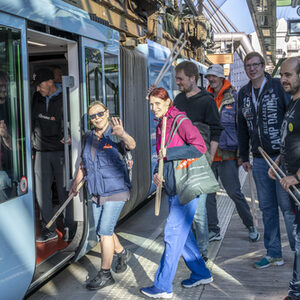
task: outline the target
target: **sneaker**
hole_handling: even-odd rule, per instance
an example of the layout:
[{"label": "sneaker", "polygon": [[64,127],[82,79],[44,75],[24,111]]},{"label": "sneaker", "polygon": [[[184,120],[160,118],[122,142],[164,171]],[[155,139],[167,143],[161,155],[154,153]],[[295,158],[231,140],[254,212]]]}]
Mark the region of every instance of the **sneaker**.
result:
[{"label": "sneaker", "polygon": [[47,229],[43,229],[40,236],[37,237],[36,242],[43,243],[53,240],[58,238],[58,233],[57,235],[56,231],[51,231]]},{"label": "sneaker", "polygon": [[265,257],[261,259],[261,260],[254,263],[254,267],[260,269],[266,268],[272,265],[280,266],[284,264],[284,262],[282,258],[274,258],[269,256],[265,256]]},{"label": "sneaker", "polygon": [[286,296],[283,300],[299,300],[300,298],[297,297],[292,295],[290,295]]},{"label": "sneaker", "polygon": [[218,233],[213,231],[209,231],[209,242],[216,241],[218,241],[222,239],[222,238],[219,232]]},{"label": "sneaker", "polygon": [[95,290],[100,289],[113,284],[115,283],[115,281],[110,271],[104,273],[103,270],[100,270],[94,279],[91,280],[86,286],[87,289],[91,290]]},{"label": "sneaker", "polygon": [[249,233],[248,236],[250,241],[253,242],[257,242],[260,238],[260,234],[254,226],[249,226],[248,229]]},{"label": "sneaker", "polygon": [[163,291],[158,288],[154,286],[150,286],[152,287],[141,288],[140,291],[143,294],[149,297],[154,298],[164,298],[168,299],[173,297],[173,293],[171,291],[170,293]]},{"label": "sneaker", "polygon": [[115,271],[116,273],[120,273],[124,272],[127,268],[127,264],[130,259],[132,254],[131,253],[130,251],[124,248],[124,249],[121,253],[117,254],[117,263],[116,261]]},{"label": "sneaker", "polygon": [[182,281],[181,284],[184,288],[191,288],[199,285],[203,285],[208,284],[212,282],[213,282],[213,278],[211,275],[211,277],[204,279],[197,280],[193,279],[190,278]]}]

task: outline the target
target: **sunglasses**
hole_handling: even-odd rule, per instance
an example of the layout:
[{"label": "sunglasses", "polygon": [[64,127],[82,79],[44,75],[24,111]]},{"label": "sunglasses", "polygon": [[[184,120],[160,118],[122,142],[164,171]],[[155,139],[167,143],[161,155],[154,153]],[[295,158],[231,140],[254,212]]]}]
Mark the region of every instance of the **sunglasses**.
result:
[{"label": "sunglasses", "polygon": [[97,115],[99,118],[103,117],[106,111],[107,110],[103,111],[90,115],[89,116],[90,119],[92,120],[96,119]]}]

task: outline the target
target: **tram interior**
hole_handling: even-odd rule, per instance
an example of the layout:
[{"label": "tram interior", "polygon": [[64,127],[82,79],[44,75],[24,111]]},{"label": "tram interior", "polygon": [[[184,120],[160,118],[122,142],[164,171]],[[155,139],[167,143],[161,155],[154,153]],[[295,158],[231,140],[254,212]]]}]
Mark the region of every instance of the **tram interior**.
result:
[{"label": "tram interior", "polygon": [[[42,67],[46,67],[54,70],[55,80],[58,84],[61,84],[61,75],[68,75],[68,43],[71,42],[62,38],[58,38],[50,35],[37,32],[33,30],[27,30],[27,40],[29,60],[29,78],[33,79],[33,75],[36,70]],[[58,251],[66,248],[70,242],[70,237],[66,237],[67,230],[64,228],[62,215],[57,219],[57,229],[58,239],[51,240],[46,243],[42,243],[36,242],[37,258],[36,264],[39,264]],[[35,201],[36,212],[35,216],[36,232],[36,237],[41,233],[42,225],[41,216],[37,201]],[[54,211],[56,211],[60,204],[58,199],[55,178],[52,187],[52,198]],[[33,105],[36,91],[31,79],[30,86],[31,105]]]}]

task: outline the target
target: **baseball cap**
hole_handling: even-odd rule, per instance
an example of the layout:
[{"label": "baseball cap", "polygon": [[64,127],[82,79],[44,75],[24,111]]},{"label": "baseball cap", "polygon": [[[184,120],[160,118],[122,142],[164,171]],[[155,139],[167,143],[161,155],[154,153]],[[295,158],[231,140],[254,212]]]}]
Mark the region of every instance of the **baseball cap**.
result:
[{"label": "baseball cap", "polygon": [[41,82],[51,80],[49,79],[54,79],[54,72],[47,68],[41,68],[34,72],[33,77],[33,82],[35,86],[39,85]]},{"label": "baseball cap", "polygon": [[218,64],[214,64],[209,67],[205,76],[206,78],[209,75],[214,75],[218,77],[225,78],[224,74],[224,70],[223,66],[222,66]]}]

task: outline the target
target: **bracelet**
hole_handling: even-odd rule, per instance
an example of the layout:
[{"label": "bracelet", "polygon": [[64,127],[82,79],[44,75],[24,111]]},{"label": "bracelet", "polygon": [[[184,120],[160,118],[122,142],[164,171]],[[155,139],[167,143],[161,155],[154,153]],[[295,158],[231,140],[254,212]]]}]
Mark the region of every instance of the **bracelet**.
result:
[{"label": "bracelet", "polygon": [[297,172],[294,176],[295,178],[298,182],[299,183],[300,183],[300,179],[298,175],[297,176]]}]

